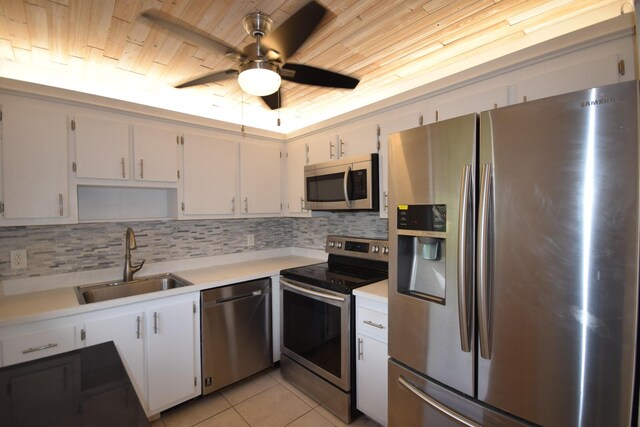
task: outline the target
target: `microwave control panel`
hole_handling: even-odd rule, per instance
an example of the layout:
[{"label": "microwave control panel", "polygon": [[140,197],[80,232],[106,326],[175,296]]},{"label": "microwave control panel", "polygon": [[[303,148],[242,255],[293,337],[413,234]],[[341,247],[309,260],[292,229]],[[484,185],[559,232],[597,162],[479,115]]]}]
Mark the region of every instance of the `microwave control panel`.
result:
[{"label": "microwave control panel", "polygon": [[376,260],[388,261],[389,253],[389,244],[388,240],[376,239],[368,239],[328,235],[325,250],[328,254],[334,254]]}]

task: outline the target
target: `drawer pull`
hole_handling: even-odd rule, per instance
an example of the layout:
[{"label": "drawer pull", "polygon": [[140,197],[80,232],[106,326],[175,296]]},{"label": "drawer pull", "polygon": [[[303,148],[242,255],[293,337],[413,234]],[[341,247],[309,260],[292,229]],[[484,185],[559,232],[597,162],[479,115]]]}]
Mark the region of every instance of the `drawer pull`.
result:
[{"label": "drawer pull", "polygon": [[39,351],[45,350],[51,348],[57,347],[59,345],[56,343],[51,343],[38,347],[33,347],[22,351],[22,354],[26,354]]},{"label": "drawer pull", "polygon": [[368,320],[365,320],[362,322],[368,325],[372,326],[379,329],[384,329],[384,325],[382,324],[376,323],[372,321]]}]

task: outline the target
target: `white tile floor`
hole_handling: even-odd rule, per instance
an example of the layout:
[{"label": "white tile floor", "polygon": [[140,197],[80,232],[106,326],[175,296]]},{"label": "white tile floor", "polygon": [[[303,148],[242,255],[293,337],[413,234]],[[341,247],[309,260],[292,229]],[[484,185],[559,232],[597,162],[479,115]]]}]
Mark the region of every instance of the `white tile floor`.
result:
[{"label": "white tile floor", "polygon": [[[151,427],[211,427],[215,426],[226,427],[285,427],[324,427],[343,426],[347,425],[327,411],[310,398],[282,379],[279,368],[260,374],[211,394],[188,402],[162,414],[161,418],[154,421]],[[379,425],[363,415],[351,423],[350,426],[366,427],[379,427]]]}]

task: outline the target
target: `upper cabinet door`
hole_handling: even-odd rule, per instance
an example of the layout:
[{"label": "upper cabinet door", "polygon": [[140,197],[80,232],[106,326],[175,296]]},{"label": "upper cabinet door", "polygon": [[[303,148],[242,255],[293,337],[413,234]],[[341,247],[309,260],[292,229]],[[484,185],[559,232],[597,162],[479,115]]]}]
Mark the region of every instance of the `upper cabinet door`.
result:
[{"label": "upper cabinet door", "polygon": [[325,162],[331,160],[339,159],[339,154],[338,149],[339,139],[336,132],[334,131],[311,136],[308,141],[308,164],[313,164]]},{"label": "upper cabinet door", "polygon": [[231,141],[198,135],[185,134],[184,139],[184,174],[183,179],[184,187],[184,215],[231,214],[238,212],[236,196],[238,177],[238,142]]},{"label": "upper cabinet door", "polygon": [[304,208],[304,167],[307,163],[307,143],[293,143],[287,145],[287,171],[288,193],[288,213],[301,213],[306,211]]},{"label": "upper cabinet door", "polygon": [[138,125],[134,125],[133,130],[134,152],[134,179],[140,181],[177,182],[178,160],[178,155],[177,132],[170,129],[159,127],[153,127]]},{"label": "upper cabinet door", "polygon": [[340,158],[374,153],[378,151],[377,142],[377,124],[368,119],[365,123],[352,123],[340,129],[340,133],[338,141],[338,154]]},{"label": "upper cabinet door", "polygon": [[428,100],[427,124],[448,119],[472,113],[479,113],[483,111],[508,105],[508,86],[500,86],[494,88],[468,93],[468,89],[454,91],[437,96]]},{"label": "upper cabinet door", "polygon": [[76,174],[77,178],[94,178],[124,180],[129,179],[129,124],[119,121],[80,116],[75,118],[75,132]]},{"label": "upper cabinet door", "polygon": [[244,141],[240,144],[241,184],[242,212],[251,214],[274,213],[280,213],[281,209],[281,143],[256,143]]},{"label": "upper cabinet door", "polygon": [[69,183],[68,160],[67,116],[53,109],[11,104],[5,104],[3,108],[2,131],[2,183],[4,210],[4,219],[23,219],[64,218],[69,217]]}]

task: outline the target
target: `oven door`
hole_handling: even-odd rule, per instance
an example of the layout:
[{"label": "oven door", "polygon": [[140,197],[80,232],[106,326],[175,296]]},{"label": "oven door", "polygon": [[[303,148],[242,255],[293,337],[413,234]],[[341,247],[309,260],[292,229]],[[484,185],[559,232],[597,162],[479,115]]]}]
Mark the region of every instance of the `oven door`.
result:
[{"label": "oven door", "polygon": [[350,392],[351,325],[350,321],[351,295],[342,294],[281,277],[281,353],[285,355],[345,391]]}]

